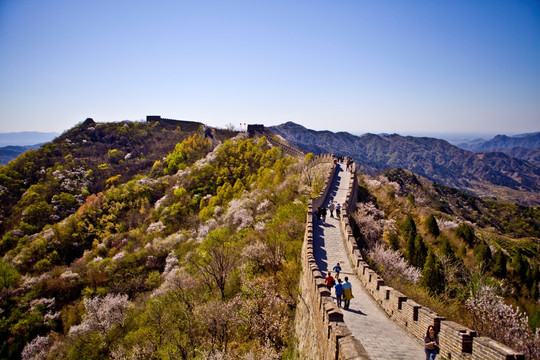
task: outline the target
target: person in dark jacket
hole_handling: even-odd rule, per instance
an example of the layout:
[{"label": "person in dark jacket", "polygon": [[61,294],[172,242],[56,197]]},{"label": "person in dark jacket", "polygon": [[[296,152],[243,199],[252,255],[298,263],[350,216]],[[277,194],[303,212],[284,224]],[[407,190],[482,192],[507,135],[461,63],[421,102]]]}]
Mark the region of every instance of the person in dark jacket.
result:
[{"label": "person in dark jacket", "polygon": [[431,324],[427,329],[426,335],[424,339],[426,358],[426,360],[435,360],[436,355],[439,353],[439,340],[438,335],[435,331],[434,327]]}]

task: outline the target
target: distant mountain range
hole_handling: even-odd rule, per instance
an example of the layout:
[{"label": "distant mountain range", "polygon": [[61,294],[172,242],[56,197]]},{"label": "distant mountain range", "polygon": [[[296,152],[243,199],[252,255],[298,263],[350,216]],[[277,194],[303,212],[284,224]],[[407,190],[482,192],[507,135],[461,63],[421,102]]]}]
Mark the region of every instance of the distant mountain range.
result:
[{"label": "distant mountain range", "polygon": [[457,144],[458,147],[475,152],[490,152],[495,151],[504,153],[510,156],[529,161],[535,165],[540,167],[540,132],[512,136],[498,135],[490,140],[479,139],[464,143]]},{"label": "distant mountain range", "polygon": [[19,156],[22,153],[26,151],[31,149],[35,149],[39,148],[42,144],[34,144],[36,145],[26,146],[12,146],[0,147],[0,165],[4,165],[8,163],[12,160]]},{"label": "distant mountain range", "polygon": [[26,131],[24,132],[18,132],[0,133],[0,147],[11,146],[26,146],[49,142],[61,134],[54,132],[44,132]]},{"label": "distant mountain range", "polygon": [[[480,196],[502,199],[530,205],[540,205],[540,167],[531,162],[516,158],[500,152],[477,153],[459,148],[444,140],[424,137],[401,136],[396,134],[388,135],[367,134],[356,136],[345,132],[315,131],[289,121],[288,123],[268,128],[302,150],[316,153],[335,153],[353,157],[360,166],[360,170],[368,174],[373,174],[392,168],[403,168],[445,185],[459,188]],[[517,144],[516,140],[508,141]],[[529,145],[534,143],[528,140]]]},{"label": "distant mountain range", "polygon": [[27,150],[39,148],[43,143],[51,141],[61,134],[54,132],[11,132],[9,133],[0,133],[0,165],[4,165],[18,156]]},{"label": "distant mountain range", "polygon": [[515,148],[536,149],[540,149],[540,131],[535,133],[531,133],[513,136],[499,135],[496,136],[490,140],[479,139],[465,143],[457,144],[457,146],[463,149],[478,152],[507,150]]}]

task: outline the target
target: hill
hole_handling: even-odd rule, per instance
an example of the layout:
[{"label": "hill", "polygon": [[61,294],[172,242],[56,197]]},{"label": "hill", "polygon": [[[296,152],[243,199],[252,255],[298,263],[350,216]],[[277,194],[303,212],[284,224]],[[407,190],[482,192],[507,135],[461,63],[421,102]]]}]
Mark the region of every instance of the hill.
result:
[{"label": "hill", "polygon": [[[250,359],[265,353],[269,358],[295,358],[294,315],[299,298],[298,281],[308,199],[320,192],[331,165],[314,161],[311,153],[303,160],[288,156],[265,137],[249,139],[246,134],[208,128],[198,123],[157,121],[98,124],[89,118],[50,143],[27,152],[0,169],[2,232],[0,243],[0,358],[46,359],[205,358],[212,357]],[[428,214],[434,215],[441,232],[439,238],[418,225],[426,245],[439,255],[446,239],[471,274],[484,272],[477,259],[484,261],[485,243],[505,256],[504,271],[509,270],[506,299],[528,310],[532,324],[538,324],[537,289],[540,220],[537,208],[478,198],[462,191],[435,183],[402,169],[391,169],[377,176],[361,175],[358,189],[357,236],[387,243],[408,254],[402,228],[408,214],[420,225]],[[451,318],[466,319],[469,313],[463,304],[472,294],[461,279],[441,294],[428,295],[414,286],[410,298],[437,302],[426,304]],[[494,259],[483,278],[500,279],[502,268]],[[459,224],[470,224],[469,232],[458,233]]]},{"label": "hill", "polygon": [[56,139],[0,168],[3,220],[3,234],[0,244],[0,358],[80,359],[119,358],[206,358],[212,356],[250,359],[263,354],[275,358],[294,353],[294,315],[307,201],[313,192],[318,193],[323,185],[316,169],[306,169],[298,159],[285,156],[264,139],[246,139],[244,134],[183,123],[184,131],[172,122],[116,123],[98,124],[89,119]]},{"label": "hill", "polygon": [[466,150],[477,152],[482,152],[506,150],[514,148],[536,149],[540,149],[540,132],[511,136],[511,137],[504,135],[498,135],[487,141],[478,141],[471,143],[466,143],[458,144],[457,146]]},{"label": "hill", "polygon": [[[370,259],[370,265],[383,275],[385,283],[397,289],[413,300],[431,309],[444,318],[463,324],[477,331],[479,336],[488,336],[526,353],[529,359],[540,359],[540,333],[534,331],[540,327],[539,283],[540,279],[540,209],[476,197],[457,189],[437,184],[403,169],[390,169],[376,176],[359,175],[358,209],[351,215],[355,222],[354,231],[364,254]],[[507,329],[514,326],[521,327],[516,336]]]},{"label": "hill", "polygon": [[447,186],[456,187],[477,195],[491,198],[518,202],[523,204],[540,205],[540,168],[529,162],[514,158],[502,153],[492,153],[478,154],[458,148],[443,140],[431,138],[394,135],[380,135],[368,134],[357,136],[344,132],[316,131],[308,129],[300,125],[290,122],[269,128],[288,141],[302,149],[316,154],[329,152],[353,157],[358,163],[361,171],[372,175],[390,168],[403,168]]},{"label": "hill", "polygon": [[25,146],[10,146],[0,147],[0,166],[6,164],[10,161],[14,159],[24,152],[31,149],[35,149],[39,148],[42,144],[35,144],[37,145]]}]

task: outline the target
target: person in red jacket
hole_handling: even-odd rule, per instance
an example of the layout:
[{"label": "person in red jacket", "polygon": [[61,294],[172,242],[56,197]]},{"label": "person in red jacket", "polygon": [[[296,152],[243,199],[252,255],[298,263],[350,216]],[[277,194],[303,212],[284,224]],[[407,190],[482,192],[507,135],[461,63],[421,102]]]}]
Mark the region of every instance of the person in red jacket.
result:
[{"label": "person in red jacket", "polygon": [[328,289],[330,292],[331,288],[335,285],[335,279],[331,276],[331,272],[328,272],[328,274],[325,279],[325,282]]}]

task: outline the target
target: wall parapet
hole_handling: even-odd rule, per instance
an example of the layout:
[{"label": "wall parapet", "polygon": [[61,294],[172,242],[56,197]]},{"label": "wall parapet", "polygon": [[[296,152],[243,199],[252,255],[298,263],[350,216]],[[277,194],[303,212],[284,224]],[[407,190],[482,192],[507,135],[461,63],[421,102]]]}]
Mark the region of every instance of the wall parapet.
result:
[{"label": "wall parapet", "polygon": [[268,142],[274,146],[279,147],[281,147],[284,153],[290,156],[294,157],[303,158],[305,155],[305,153],[299,149],[286,143],[282,141],[280,141],[274,138],[275,134],[268,130],[264,130],[264,134],[266,137]]},{"label": "wall parapet", "polygon": [[324,154],[316,156],[308,166],[313,166],[325,162],[333,165],[328,174],[324,187],[316,198],[309,200],[306,227],[302,252],[302,275],[300,281],[301,293],[296,315],[295,329],[298,340],[298,348],[302,358],[309,359],[348,360],[370,360],[362,345],[351,333],[343,319],[343,314],[331,298],[331,294],[325,285],[323,275],[316,262],[313,249],[314,210],[324,202],[330,188],[336,169],[334,155]]},{"label": "wall parapet", "polygon": [[483,360],[525,360],[525,355],[489,338],[477,336],[475,331],[452,321],[448,321],[431,310],[409,299],[405,295],[394,289],[385,285],[384,279],[377,274],[364,260],[358,246],[357,241],[353,234],[349,215],[356,209],[357,195],[357,183],[356,166],[352,166],[350,187],[348,191],[345,209],[341,214],[340,227],[348,252],[348,256],[354,271],[365,288],[391,319],[419,340],[423,342],[427,327],[432,324],[439,333],[441,356],[446,359]]}]

